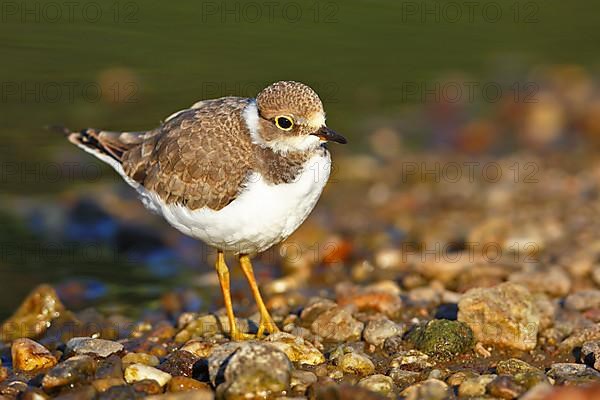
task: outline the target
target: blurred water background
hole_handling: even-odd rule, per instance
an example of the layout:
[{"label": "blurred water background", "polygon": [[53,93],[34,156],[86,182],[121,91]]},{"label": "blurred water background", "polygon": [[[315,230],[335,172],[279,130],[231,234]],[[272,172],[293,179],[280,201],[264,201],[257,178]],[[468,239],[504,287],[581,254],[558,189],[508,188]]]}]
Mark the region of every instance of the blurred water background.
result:
[{"label": "blurred water background", "polygon": [[[343,174],[344,165],[364,166],[363,176],[376,163],[413,154],[444,154],[452,159],[473,160],[516,153],[542,156],[551,152],[575,153],[595,148],[600,138],[600,123],[598,3],[579,1],[476,1],[472,2],[359,0],[246,2],[242,1],[92,1],[56,2],[23,0],[2,2],[0,21],[0,80],[0,316],[7,316],[31,288],[41,282],[52,282],[72,309],[91,305],[134,312],[139,305],[155,302],[167,288],[173,290],[190,311],[213,306],[202,287],[215,287],[209,249],[181,235],[141,208],[132,192],[112,170],[70,145],[61,135],[44,128],[59,124],[75,129],[94,127],[112,130],[140,130],[153,128],[168,115],[201,99],[231,95],[252,96],[271,82],[289,78],[310,84],[320,93],[328,113],[328,125],[348,136],[350,145],[333,147],[337,179],[326,193],[307,228],[296,239],[310,241],[311,225],[333,229],[329,212],[340,206],[342,185],[370,184],[364,202],[390,198],[385,175],[375,187],[356,174]],[[257,262],[262,280],[281,275],[281,257],[277,249]],[[408,234],[397,226],[387,226],[387,234],[397,240]],[[397,164],[389,173],[401,172]]]}]

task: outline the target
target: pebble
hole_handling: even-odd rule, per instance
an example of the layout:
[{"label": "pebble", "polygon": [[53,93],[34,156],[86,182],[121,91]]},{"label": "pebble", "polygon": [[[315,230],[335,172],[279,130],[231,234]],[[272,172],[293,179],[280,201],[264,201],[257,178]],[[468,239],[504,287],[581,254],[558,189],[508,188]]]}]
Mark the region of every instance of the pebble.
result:
[{"label": "pebble", "polygon": [[343,372],[353,374],[364,376],[369,375],[374,373],[375,367],[373,363],[369,357],[363,354],[355,352],[351,352],[344,354],[337,359],[337,363]]},{"label": "pebble", "polygon": [[76,337],[69,340],[66,345],[66,354],[73,353],[80,355],[85,354],[95,355],[94,356],[105,358],[113,354],[123,350],[123,345],[120,343],[108,340],[85,337]]},{"label": "pebble", "polygon": [[48,285],[40,285],[31,292],[11,317],[4,322],[0,328],[0,340],[8,342],[20,338],[35,338],[41,336],[51,325],[53,320],[62,316],[67,313],[64,306],[59,299],[54,289]]},{"label": "pebble", "polygon": [[551,268],[545,268],[540,270],[519,272],[513,274],[509,277],[509,281],[522,285],[532,292],[541,292],[553,297],[564,297],[569,293],[572,284],[570,276],[560,267],[555,267]]},{"label": "pebble", "polygon": [[164,386],[168,383],[172,376],[169,374],[156,368],[143,364],[132,364],[127,367],[124,372],[125,380],[129,383],[138,382],[147,379],[151,379],[157,382],[160,386]]},{"label": "pebble", "polygon": [[121,359],[118,355],[114,355],[105,359],[99,360],[95,372],[95,379],[110,378],[123,378],[123,364]]},{"label": "pebble", "polygon": [[459,396],[464,397],[472,397],[483,396],[486,392],[486,386],[495,379],[498,375],[490,374],[483,375],[468,377],[459,385],[458,392]]},{"label": "pebble", "polygon": [[584,343],[581,349],[581,357],[584,362],[588,365],[593,366],[596,370],[600,370],[600,340],[595,340],[593,341],[589,341]]},{"label": "pebble", "polygon": [[183,376],[175,376],[168,382],[168,392],[185,392],[197,390],[206,390],[211,388],[207,383],[198,381],[198,380]]},{"label": "pebble", "polygon": [[187,351],[193,354],[199,358],[207,358],[211,355],[214,345],[215,344],[200,341],[198,340],[190,340],[181,347],[180,350]]},{"label": "pebble", "polygon": [[299,393],[304,394],[311,385],[317,382],[318,379],[315,373],[309,371],[297,370],[293,370],[291,374],[291,383],[290,385],[293,391]]},{"label": "pebble", "polygon": [[440,400],[445,399],[449,396],[448,389],[448,385],[443,381],[435,379],[428,379],[410,386],[402,391],[401,394],[406,400]]},{"label": "pebble", "polygon": [[526,351],[534,349],[537,343],[537,337],[540,320],[539,310],[535,306],[533,298],[527,289],[519,285],[510,282],[506,282],[491,288],[481,288],[471,289],[463,295],[459,303],[458,320],[467,324],[472,330],[477,341],[485,345],[496,345],[514,349]]},{"label": "pebble", "polygon": [[290,361],[299,363],[301,365],[317,365],[325,362],[325,358],[321,352],[311,343],[304,339],[285,332],[278,332],[268,336],[265,341],[269,343],[284,353],[285,353]]},{"label": "pebble", "polygon": [[421,373],[414,371],[407,370],[395,367],[389,370],[387,374],[394,382],[400,389],[402,389],[417,382],[421,377]]},{"label": "pebble", "polygon": [[430,357],[426,354],[420,351],[411,349],[411,350],[400,352],[396,357],[392,359],[390,363],[390,367],[395,368],[402,368],[414,370],[423,370],[434,365],[429,361]]},{"label": "pebble", "polygon": [[153,395],[157,394],[162,393],[162,385],[155,379],[144,379],[140,380],[131,382],[135,391],[139,393],[142,393],[146,395]]},{"label": "pebble", "polygon": [[394,336],[403,334],[403,329],[396,323],[384,317],[371,320],[367,322],[363,332],[363,337],[366,342],[378,346],[383,345],[386,339]]},{"label": "pebble", "polygon": [[95,367],[95,362],[90,356],[84,355],[74,356],[60,363],[51,369],[44,377],[42,381],[42,385],[45,390],[53,389],[61,386],[72,385],[88,380],[93,376]]},{"label": "pebble", "polygon": [[215,348],[208,360],[210,379],[214,386],[218,385],[217,392],[227,398],[274,396],[289,390],[290,386],[292,366],[289,360],[285,354],[270,344],[256,341],[248,341],[246,342],[229,342]]},{"label": "pebble", "polygon": [[128,353],[122,358],[122,362],[125,367],[131,364],[144,364],[150,366],[158,366],[160,362],[158,358],[154,355],[149,354],[145,353],[138,353],[134,352],[132,353]]},{"label": "pebble", "polygon": [[582,290],[572,294],[566,297],[564,303],[564,307],[569,310],[578,311],[584,311],[589,309],[596,308],[600,307],[600,290]]},{"label": "pebble", "polygon": [[169,355],[165,361],[158,367],[161,370],[168,373],[173,376],[179,376],[192,377],[194,372],[194,367],[199,358],[193,354],[187,351],[183,350],[177,350]]},{"label": "pebble", "polygon": [[375,374],[362,379],[358,382],[358,386],[380,394],[387,395],[392,394],[394,388],[394,384],[393,379],[388,376],[379,374]]},{"label": "pebble", "polygon": [[163,394],[150,396],[146,397],[146,400],[214,400],[214,395],[211,389],[204,389],[202,390],[198,390],[182,392],[167,393]]},{"label": "pebble", "polygon": [[373,285],[362,287],[345,282],[337,285],[335,289],[337,302],[340,306],[351,305],[355,306],[359,311],[373,311],[382,313],[389,317],[394,317],[398,315],[402,307],[402,301],[399,295],[400,290],[396,283],[390,282],[384,285],[379,282],[377,286]]},{"label": "pebble", "polygon": [[431,356],[434,356],[442,361],[470,350],[474,344],[474,339],[472,330],[466,324],[457,321],[441,320],[431,320],[425,325],[417,326],[409,332],[407,339],[414,344],[417,349]]},{"label": "pebble", "polygon": [[322,313],[312,322],[311,327],[312,332],[326,340],[339,342],[346,341],[351,341],[360,339],[364,327],[363,323],[355,319],[347,309],[339,307],[334,307]]},{"label": "pebble", "polygon": [[13,367],[15,370],[29,372],[48,369],[54,367],[57,363],[57,359],[42,345],[30,339],[24,338],[14,340],[11,347],[11,352]]},{"label": "pebble", "polygon": [[600,381],[600,372],[583,364],[569,363],[553,363],[550,369],[547,373],[547,376],[555,380],[559,384],[563,384],[569,382],[578,383],[582,382],[585,383],[589,381],[595,382]]},{"label": "pebble", "polygon": [[522,386],[517,383],[513,377],[509,376],[497,376],[494,380],[489,383],[486,388],[487,393],[494,397],[504,399],[512,399],[516,398],[522,394],[526,389]]}]

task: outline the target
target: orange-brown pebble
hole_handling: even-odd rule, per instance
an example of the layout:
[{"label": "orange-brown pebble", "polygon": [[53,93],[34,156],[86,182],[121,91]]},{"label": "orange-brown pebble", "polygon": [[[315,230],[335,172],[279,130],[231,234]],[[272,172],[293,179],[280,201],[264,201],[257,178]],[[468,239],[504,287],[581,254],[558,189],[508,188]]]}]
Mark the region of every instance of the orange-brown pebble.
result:
[{"label": "orange-brown pebble", "polygon": [[25,338],[21,338],[16,340],[12,343],[11,352],[13,363],[13,369],[27,372],[48,369],[54,367],[57,363],[57,359],[42,345],[30,339]]},{"label": "orange-brown pebble", "polygon": [[104,392],[114,386],[119,386],[124,385],[127,383],[121,378],[104,378],[102,379],[97,379],[92,382],[92,386],[96,389],[96,391],[100,393]]},{"label": "orange-brown pebble", "polygon": [[160,384],[156,381],[152,379],[144,379],[133,383],[133,387],[135,391],[151,395],[163,393],[162,388]]},{"label": "orange-brown pebble", "polygon": [[181,392],[197,390],[201,390],[210,389],[209,385],[203,382],[198,381],[198,380],[182,376],[175,376],[169,381],[168,386],[168,392]]}]

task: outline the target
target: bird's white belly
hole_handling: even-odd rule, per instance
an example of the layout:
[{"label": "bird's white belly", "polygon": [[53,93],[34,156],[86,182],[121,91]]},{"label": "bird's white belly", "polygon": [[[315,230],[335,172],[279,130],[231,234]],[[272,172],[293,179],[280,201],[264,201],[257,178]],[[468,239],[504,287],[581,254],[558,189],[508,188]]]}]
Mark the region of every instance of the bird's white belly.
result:
[{"label": "bird's white belly", "polygon": [[232,202],[222,209],[217,211],[205,207],[197,210],[190,210],[181,205],[166,204],[153,193],[146,192],[142,194],[148,207],[158,212],[173,226],[185,234],[203,241],[209,245],[228,252],[251,254],[261,252],[282,241],[292,234],[307,217],[314,207],[329,177],[331,165],[329,152],[324,152],[309,159],[304,166],[302,171],[293,182],[275,185],[268,183],[259,173],[253,173],[248,179],[245,190]]}]

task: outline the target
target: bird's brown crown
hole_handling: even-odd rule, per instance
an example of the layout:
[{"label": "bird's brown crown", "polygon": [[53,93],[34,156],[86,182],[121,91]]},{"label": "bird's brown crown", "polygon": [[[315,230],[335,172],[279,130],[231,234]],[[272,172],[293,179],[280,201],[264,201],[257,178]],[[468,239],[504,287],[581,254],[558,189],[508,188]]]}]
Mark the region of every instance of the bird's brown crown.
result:
[{"label": "bird's brown crown", "polygon": [[263,118],[270,119],[284,113],[290,114],[298,118],[302,118],[308,120],[315,117],[324,115],[323,106],[319,97],[315,91],[305,84],[293,81],[279,81],[268,86],[259,93],[256,99],[259,112]]}]

